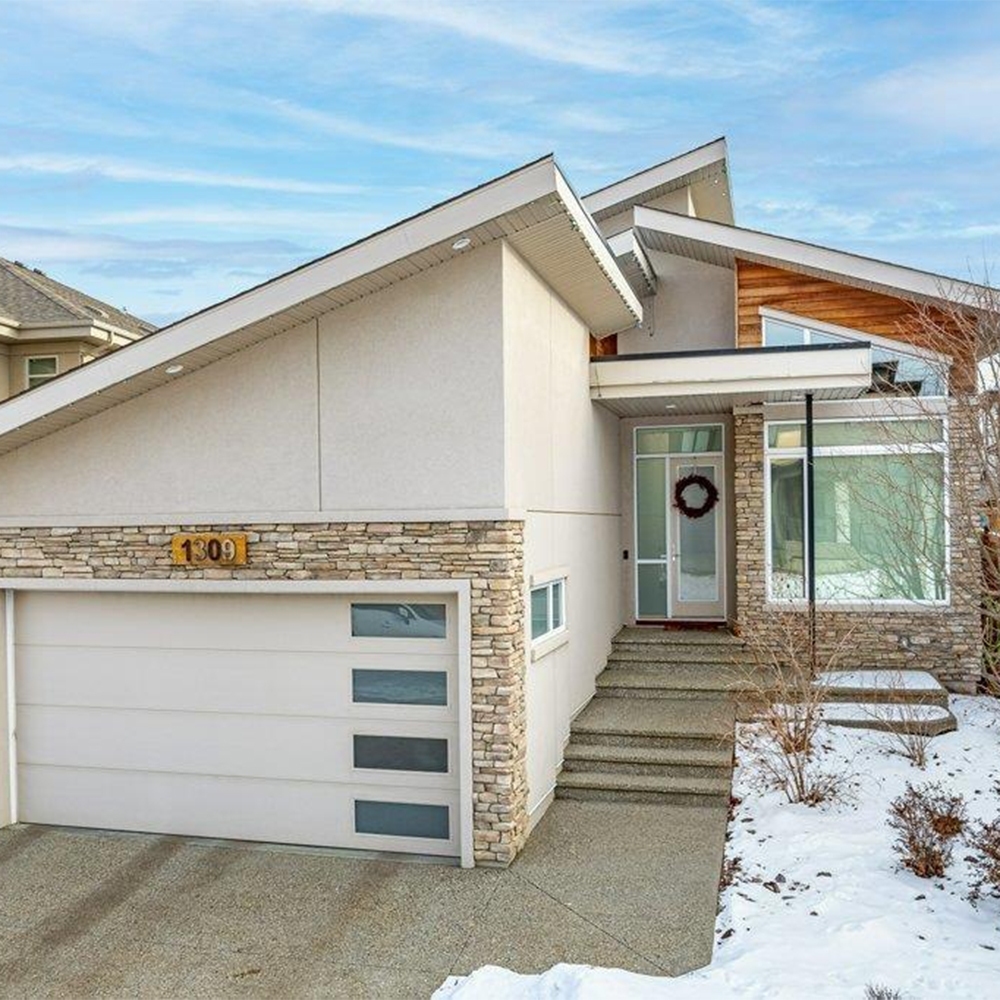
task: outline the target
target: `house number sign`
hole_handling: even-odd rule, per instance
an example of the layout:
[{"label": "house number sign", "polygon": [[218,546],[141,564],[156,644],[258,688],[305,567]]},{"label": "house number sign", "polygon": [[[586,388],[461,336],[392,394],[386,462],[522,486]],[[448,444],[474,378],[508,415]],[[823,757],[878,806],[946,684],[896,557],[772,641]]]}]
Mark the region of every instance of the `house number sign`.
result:
[{"label": "house number sign", "polygon": [[242,565],[247,562],[247,537],[245,533],[180,533],[172,536],[171,543],[172,564],[176,565],[198,567],[208,567],[217,566],[224,567]]}]

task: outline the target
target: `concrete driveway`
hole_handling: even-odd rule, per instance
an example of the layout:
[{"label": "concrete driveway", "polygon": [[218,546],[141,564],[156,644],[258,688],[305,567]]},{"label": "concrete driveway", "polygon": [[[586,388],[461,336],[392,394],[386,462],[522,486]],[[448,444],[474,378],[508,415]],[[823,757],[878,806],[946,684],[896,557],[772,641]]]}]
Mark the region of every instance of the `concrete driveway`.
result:
[{"label": "concrete driveway", "polygon": [[332,997],[427,998],[447,976],[493,962],[526,972],[544,969],[559,961],[621,967],[656,975],[677,974],[710,961],[726,817],[723,810],[619,803],[557,801],[510,870],[462,870],[435,864],[344,857],[332,852],[26,826],[0,831],[0,997]]}]

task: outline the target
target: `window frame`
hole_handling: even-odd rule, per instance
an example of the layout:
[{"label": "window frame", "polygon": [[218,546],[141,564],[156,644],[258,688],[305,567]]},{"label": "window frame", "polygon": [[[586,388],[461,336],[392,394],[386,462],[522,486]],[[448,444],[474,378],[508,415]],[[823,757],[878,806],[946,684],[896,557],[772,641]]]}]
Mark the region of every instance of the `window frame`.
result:
[{"label": "window frame", "polygon": [[[934,415],[942,424],[942,441],[930,443],[824,446],[814,448],[814,458],[845,456],[908,454],[942,454],[944,541],[944,596],[939,599],[889,598],[817,598],[816,605],[843,610],[864,610],[874,607],[882,609],[942,608],[951,606],[951,568],[950,507],[951,501],[949,424],[947,412]],[[808,597],[777,597],[773,591],[772,538],[772,458],[794,458],[802,460],[803,514],[810,472],[806,461],[806,448],[802,446],[787,448],[770,447],[769,428],[778,425],[802,425],[803,417],[765,418],[763,425],[764,491],[765,598],[767,603],[784,608],[802,608],[808,606]],[[869,422],[888,423],[917,421],[928,418],[921,414],[903,415],[887,413],[831,416],[815,418],[814,425],[849,422]],[[809,592],[808,567],[803,559],[803,580],[805,595]]]},{"label": "window frame", "polygon": [[[566,611],[567,575],[562,573],[532,579],[528,595],[528,624],[533,652],[543,645],[565,634],[568,628]],[[547,630],[536,637],[533,634],[533,624],[531,610],[533,594],[542,590],[546,591],[546,618]],[[559,600],[560,624],[554,627],[554,604],[553,593],[559,586]]]},{"label": "window frame", "polygon": [[913,397],[925,400],[944,399],[949,395],[950,367],[953,361],[952,356],[938,352],[902,341],[814,319],[761,305],[758,310],[761,320],[761,344],[769,347],[767,340],[767,323],[769,319],[788,325],[801,328],[805,335],[804,343],[808,346],[811,342],[810,332],[825,334],[846,341],[868,342],[874,347],[882,348],[906,356],[945,365],[948,370],[944,376],[944,394]]},{"label": "window frame", "polygon": [[[59,365],[59,355],[32,355],[24,357],[24,365],[25,383],[26,389],[33,389],[56,377],[60,374]],[[41,375],[32,375],[30,370],[32,361],[53,361],[55,369],[53,373]],[[32,385],[32,379],[37,380]]]}]

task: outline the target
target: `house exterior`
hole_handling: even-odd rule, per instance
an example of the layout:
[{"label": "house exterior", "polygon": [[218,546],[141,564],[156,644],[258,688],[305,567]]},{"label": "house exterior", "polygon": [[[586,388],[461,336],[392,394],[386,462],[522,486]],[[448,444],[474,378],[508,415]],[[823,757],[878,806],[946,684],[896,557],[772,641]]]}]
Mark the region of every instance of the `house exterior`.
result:
[{"label": "house exterior", "polygon": [[[580,199],[550,156],[207,309],[0,406],[0,568],[6,590],[4,791],[0,819],[448,855],[466,864],[509,864],[550,802],[572,718],[590,701],[614,636],[624,624],[701,621],[750,626],[772,607],[803,609],[804,395],[814,400],[818,625],[824,643],[852,634],[847,664],[927,667],[953,690],[972,691],[979,673],[976,512],[971,506],[939,519],[958,477],[975,475],[914,325],[920,308],[964,299],[963,283],[734,226],[725,142],[720,139]],[[928,559],[902,580],[884,564],[885,524],[852,504],[851,485],[888,468],[905,496],[907,468],[896,470],[900,427],[926,476]],[[873,369],[901,391],[872,395]]]},{"label": "house exterior", "polygon": [[13,396],[134,341],[155,329],[152,325],[53,279],[41,271],[0,257],[0,400]]}]

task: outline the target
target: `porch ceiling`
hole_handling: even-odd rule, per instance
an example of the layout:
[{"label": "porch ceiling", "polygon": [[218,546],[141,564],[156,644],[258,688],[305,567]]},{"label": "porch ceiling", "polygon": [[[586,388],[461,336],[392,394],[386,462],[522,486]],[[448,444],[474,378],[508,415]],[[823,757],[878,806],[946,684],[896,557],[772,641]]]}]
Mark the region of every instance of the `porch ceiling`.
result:
[{"label": "porch ceiling", "polygon": [[619,355],[593,359],[590,366],[591,400],[621,416],[649,416],[672,412],[693,413],[730,412],[734,407],[795,401],[810,391],[817,400],[843,399],[860,396],[871,386],[871,351],[867,342],[793,347],[752,348],[661,354]]}]

